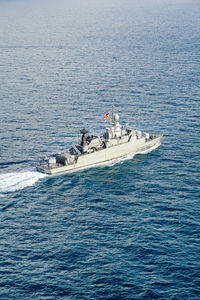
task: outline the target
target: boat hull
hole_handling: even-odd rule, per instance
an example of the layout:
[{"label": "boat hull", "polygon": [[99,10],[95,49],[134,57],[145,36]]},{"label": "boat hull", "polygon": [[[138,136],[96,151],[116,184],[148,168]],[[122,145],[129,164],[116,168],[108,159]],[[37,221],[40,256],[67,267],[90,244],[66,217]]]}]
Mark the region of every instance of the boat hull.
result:
[{"label": "boat hull", "polygon": [[134,154],[151,148],[158,143],[159,143],[163,135],[163,133],[147,141],[144,137],[137,139],[136,136],[132,137],[129,142],[124,143],[120,144],[120,143],[114,146],[106,148],[96,151],[92,153],[88,153],[78,156],[76,163],[69,165],[54,167],[50,167],[42,165],[36,167],[39,172],[45,173],[51,175],[61,173],[65,173],[80,169],[89,167],[92,165],[96,165],[116,159],[125,157],[130,154]]}]

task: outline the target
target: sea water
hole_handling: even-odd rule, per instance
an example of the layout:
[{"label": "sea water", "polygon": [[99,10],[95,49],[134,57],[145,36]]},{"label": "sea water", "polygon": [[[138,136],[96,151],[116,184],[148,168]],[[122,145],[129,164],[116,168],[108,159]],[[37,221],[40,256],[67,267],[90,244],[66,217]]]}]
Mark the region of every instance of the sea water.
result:
[{"label": "sea water", "polygon": [[[200,225],[200,182],[199,178],[200,160],[200,120],[200,87],[200,42],[200,2],[196,0],[167,0],[163,1],[149,0],[110,0],[26,1],[22,0],[10,1],[1,0],[0,8],[0,154],[0,299],[199,299],[200,269],[200,243],[199,239]],[[109,124],[109,118],[103,122],[104,113],[111,110],[112,102],[120,116],[120,122],[145,132],[156,133],[164,132],[162,143],[158,148],[99,166],[67,174],[48,176],[36,171],[35,166],[45,156],[67,149],[79,140],[80,130],[85,127],[93,134],[101,134]]]}]

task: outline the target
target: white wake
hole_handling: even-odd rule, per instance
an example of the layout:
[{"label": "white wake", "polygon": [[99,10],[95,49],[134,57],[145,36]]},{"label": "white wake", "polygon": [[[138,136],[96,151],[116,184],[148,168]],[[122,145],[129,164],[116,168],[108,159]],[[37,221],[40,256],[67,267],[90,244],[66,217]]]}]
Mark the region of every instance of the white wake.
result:
[{"label": "white wake", "polygon": [[[13,192],[19,190],[26,188],[24,187],[32,186],[40,179],[44,177],[49,176],[48,175],[34,171],[23,171],[25,172],[20,172],[0,174],[0,197],[4,196],[3,195],[2,193]],[[74,170],[69,173],[71,173],[85,169],[92,168],[90,167],[105,166],[112,166],[117,163],[122,162],[125,160],[132,159],[135,155],[140,154],[146,154],[150,152],[160,146],[160,142],[159,142],[152,147],[146,150],[139,152],[130,154],[122,158],[113,159],[113,160],[106,162],[99,163],[98,165],[96,164]]]},{"label": "white wake", "polygon": [[150,148],[140,152],[135,153],[137,154],[145,154],[149,153],[157,148],[161,145],[161,142],[160,141],[158,142],[153,146]]},{"label": "white wake", "polygon": [[[34,185],[39,179],[44,177],[48,175],[40,173],[39,172],[29,171],[23,171],[25,172],[20,172],[0,174],[0,193],[14,192],[14,191],[23,189],[26,187]],[[1,196],[3,195],[1,194],[0,194]]]}]

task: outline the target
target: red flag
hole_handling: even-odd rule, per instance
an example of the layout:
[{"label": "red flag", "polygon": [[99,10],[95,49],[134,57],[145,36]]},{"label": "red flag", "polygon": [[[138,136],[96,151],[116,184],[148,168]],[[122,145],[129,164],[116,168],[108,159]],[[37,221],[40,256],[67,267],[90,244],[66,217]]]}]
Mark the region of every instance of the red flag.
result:
[{"label": "red flag", "polygon": [[104,121],[108,118],[109,114],[109,112],[107,112],[104,116]]}]

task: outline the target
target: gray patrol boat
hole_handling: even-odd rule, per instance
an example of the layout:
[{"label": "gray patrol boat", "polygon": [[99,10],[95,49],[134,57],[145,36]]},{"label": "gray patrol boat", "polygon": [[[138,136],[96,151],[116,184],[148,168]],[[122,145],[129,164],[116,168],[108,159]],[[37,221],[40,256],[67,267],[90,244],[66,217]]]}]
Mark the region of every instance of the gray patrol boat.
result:
[{"label": "gray patrol boat", "polygon": [[119,115],[114,112],[114,106],[112,109],[112,119],[111,128],[107,128],[103,136],[90,135],[86,129],[82,129],[80,132],[82,136],[80,143],[72,146],[69,150],[56,154],[49,158],[46,158],[36,167],[38,171],[51,175],[59,173],[68,172],[111,161],[120,158],[124,158],[130,154],[135,154],[147,150],[160,143],[163,134],[155,134],[143,133],[140,131],[126,127],[121,126],[119,122]]}]

